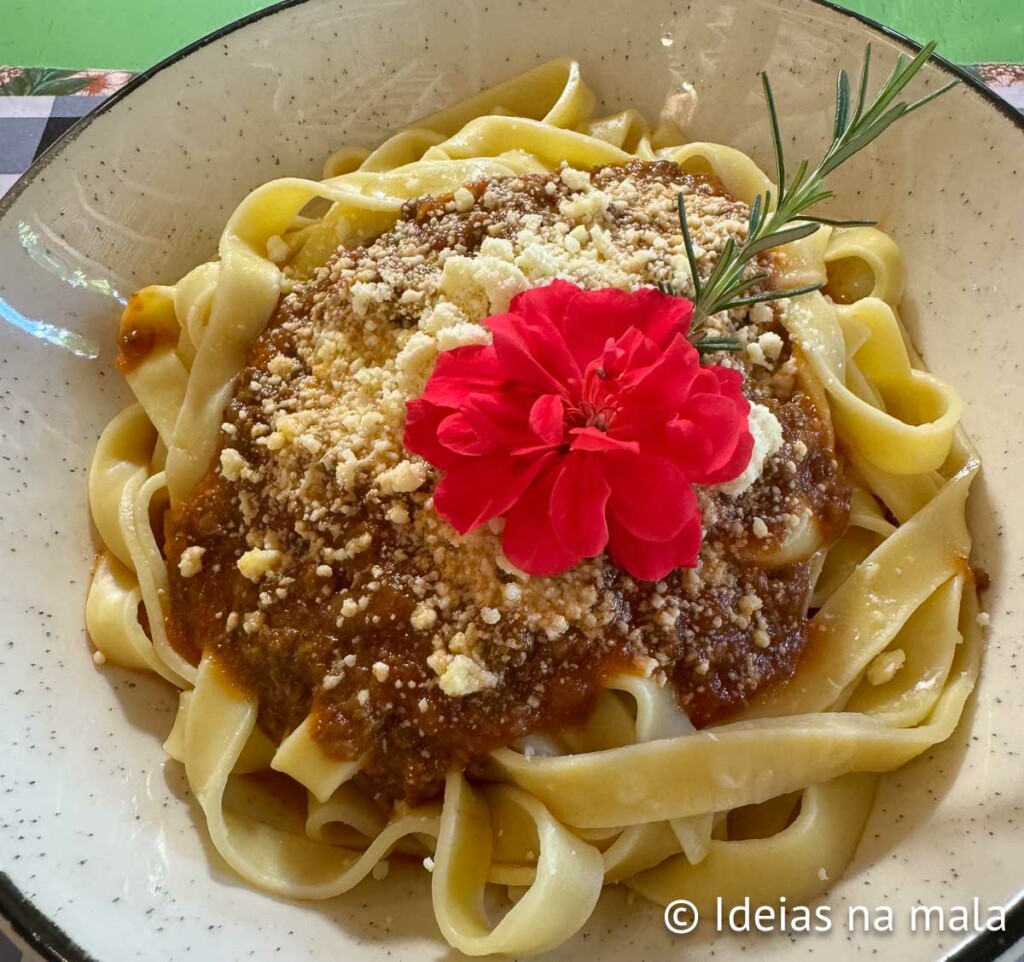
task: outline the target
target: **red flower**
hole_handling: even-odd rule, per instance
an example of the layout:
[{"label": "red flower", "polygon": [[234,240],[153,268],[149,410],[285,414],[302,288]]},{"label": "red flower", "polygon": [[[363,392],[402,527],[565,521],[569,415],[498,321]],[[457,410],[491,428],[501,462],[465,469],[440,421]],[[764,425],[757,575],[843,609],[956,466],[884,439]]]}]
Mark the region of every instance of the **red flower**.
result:
[{"label": "red flower", "polygon": [[462,534],[493,518],[504,516],[503,552],[516,567],[532,575],[554,575],[608,549],[612,562],[639,579],[657,580],[675,568],[695,566],[702,538],[700,513],[692,485],[721,483],[737,477],[748,464],[753,443],[747,424],[749,404],[741,392],[742,374],[719,366],[703,366],[688,336],[693,304],[648,288],[629,293],[614,289],[585,291],[570,282],[558,281],[517,295],[507,312],[484,321],[493,334],[493,345],[460,347],[440,355],[422,397],[408,403],[404,446],[445,473],[434,491],[435,510]]}]

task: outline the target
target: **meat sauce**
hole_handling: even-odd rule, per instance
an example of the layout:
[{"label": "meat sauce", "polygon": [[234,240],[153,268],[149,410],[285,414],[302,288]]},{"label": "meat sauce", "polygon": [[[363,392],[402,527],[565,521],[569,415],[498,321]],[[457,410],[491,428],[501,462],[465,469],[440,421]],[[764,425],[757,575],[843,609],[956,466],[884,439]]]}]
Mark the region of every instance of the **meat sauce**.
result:
[{"label": "meat sauce", "polygon": [[[609,678],[620,672],[652,672],[670,684],[680,705],[699,728],[723,720],[756,695],[789,679],[808,641],[807,603],[815,574],[815,557],[777,564],[789,524],[773,523],[766,538],[749,533],[754,518],[771,518],[785,505],[785,516],[813,526],[819,551],[833,543],[845,528],[850,504],[826,413],[797,377],[782,388],[768,378],[752,379],[750,388],[780,421],[784,442],[749,493],[734,499],[715,491],[700,491],[706,531],[699,568],[674,572],[659,584],[637,582],[601,558],[591,565],[605,620],[598,632],[572,625],[555,632],[507,618],[480,643],[484,660],[498,683],[458,698],[443,692],[429,663],[437,633],[451,632],[445,612],[430,632],[414,627],[423,564],[408,551],[408,533],[388,521],[388,507],[366,491],[356,494],[354,509],[337,518],[327,547],[338,549],[368,534],[368,548],[324,571],[312,562],[291,566],[286,588],[252,625],[228,627],[230,614],[259,611],[266,586],[244,577],[236,565],[247,544],[239,491],[243,487],[267,526],[282,533],[281,551],[301,558],[305,547],[297,517],[257,484],[231,481],[214,468],[169,518],[166,552],[171,576],[168,630],[174,648],[193,662],[213,650],[237,681],[259,700],[260,724],[277,741],[312,714],[316,738],[328,754],[339,759],[364,758],[363,775],[381,801],[421,801],[439,796],[447,771],[474,769],[494,750],[532,732],[553,732],[585,720]],[[295,320],[312,300],[284,305],[253,345],[225,416],[228,440],[249,465],[260,465],[275,455],[246,431],[263,398],[252,388],[275,356],[296,357]],[[407,204],[403,217],[408,230],[428,232],[439,215],[429,202]],[[632,178],[694,183],[673,164],[633,165]],[[184,551],[195,545],[204,548],[201,572],[184,578],[177,567]],[[545,211],[544,178],[521,178],[531,209]],[[514,586],[516,577],[499,569],[492,577]],[[704,178],[699,189],[721,191]]]}]

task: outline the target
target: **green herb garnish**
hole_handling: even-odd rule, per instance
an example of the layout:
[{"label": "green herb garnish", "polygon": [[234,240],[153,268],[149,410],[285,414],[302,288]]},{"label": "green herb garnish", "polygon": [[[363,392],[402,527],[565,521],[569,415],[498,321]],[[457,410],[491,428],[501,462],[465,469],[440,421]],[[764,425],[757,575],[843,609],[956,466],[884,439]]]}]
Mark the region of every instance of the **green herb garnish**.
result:
[{"label": "green herb garnish", "polygon": [[[694,340],[701,353],[713,350],[738,350],[741,346],[736,339],[724,337],[700,337],[700,330],[712,315],[731,309],[794,296],[820,289],[821,283],[785,290],[748,293],[771,276],[766,271],[745,276],[748,265],[761,253],[813,234],[823,224],[835,226],[867,226],[873,221],[835,220],[806,213],[814,206],[834,195],[823,185],[827,176],[883,133],[891,124],[947,92],[959,82],[954,81],[912,103],[894,101],[931,56],[936,45],[931,41],[909,63],[901,53],[890,75],[869,105],[867,99],[871,61],[871,44],[866,49],[854,104],[849,76],[844,69],[838,74],[833,140],[813,170],[807,160],[801,161],[792,177],[787,177],[782,139],[773,91],[766,72],[761,74],[771,128],[778,188],[777,198],[768,190],[751,204],[747,238],[741,245],[728,238],[708,278],[701,280],[688,226],[683,192],[678,193],[679,219],[696,295],[692,331],[698,335]],[[676,293],[669,284],[658,285],[665,293]]]}]

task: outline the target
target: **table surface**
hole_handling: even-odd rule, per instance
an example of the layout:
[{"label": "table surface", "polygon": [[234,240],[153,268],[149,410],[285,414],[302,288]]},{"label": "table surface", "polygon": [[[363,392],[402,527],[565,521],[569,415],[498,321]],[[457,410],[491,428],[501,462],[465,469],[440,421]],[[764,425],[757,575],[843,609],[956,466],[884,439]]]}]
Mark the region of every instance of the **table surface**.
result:
[{"label": "table surface", "polygon": [[[271,4],[266,0],[41,0],[0,0],[4,10],[0,32],[0,64],[69,67],[98,67],[142,70],[193,40],[237,18]],[[1024,62],[1024,0],[841,0],[845,5],[885,23],[918,40],[937,39],[941,54],[957,62]]]}]

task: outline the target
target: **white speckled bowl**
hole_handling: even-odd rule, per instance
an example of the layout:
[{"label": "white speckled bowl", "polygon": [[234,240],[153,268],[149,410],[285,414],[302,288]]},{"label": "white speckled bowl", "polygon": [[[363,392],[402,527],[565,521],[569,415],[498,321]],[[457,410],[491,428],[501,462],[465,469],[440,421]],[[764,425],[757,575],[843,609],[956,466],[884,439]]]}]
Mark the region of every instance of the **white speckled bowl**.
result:
[{"label": "white speckled bowl", "polygon": [[[0,907],[47,958],[120,962],[135,959],[425,960],[450,954],[436,936],[424,879],[400,872],[329,904],[299,906],[242,886],[211,853],[179,767],[164,760],[160,746],[171,720],[172,693],[153,679],[92,666],[83,631],[83,600],[94,543],[87,512],[86,471],[95,439],[129,394],[112,365],[118,298],[144,282],[172,280],[212,252],[220,226],[248,189],[279,174],[315,175],[325,155],[344,141],[372,145],[394,128],[544,59],[576,55],[608,108],[633,104],[654,115],[679,79],[692,78],[702,91],[697,135],[735,144],[767,163],[769,140],[756,72],[769,68],[787,130],[808,147],[825,137],[835,68],[857,66],[865,40],[874,40],[881,71],[902,45],[843,12],[809,0],[519,0],[486,4],[466,0],[308,0],[275,8],[197,45],[138,80],[48,154],[0,206],[0,321],[0,512],[4,540],[0,563]],[[892,905],[895,933],[849,936],[844,927],[798,940],[766,936],[668,936],[657,909],[608,893],[586,933],[554,953],[560,959],[651,959],[713,952],[716,959],[801,957],[839,962],[870,955],[913,962],[943,957],[967,936],[908,933],[909,905],[1004,904],[1016,899],[1024,881],[1024,691],[1018,675],[1024,613],[1016,587],[1024,548],[1024,516],[1018,500],[1024,480],[1021,265],[1024,260],[1021,121],[967,85],[895,129],[837,179],[843,213],[878,217],[906,253],[909,294],[904,315],[929,364],[959,387],[968,401],[966,421],[985,458],[985,473],[971,504],[978,559],[991,573],[992,639],[978,695],[954,739],[888,779],[853,866],[830,896],[840,917],[846,904]],[[957,959],[993,959],[1011,936],[976,939]],[[944,80],[941,64],[928,70],[931,85]],[[1008,927],[1024,928],[1024,910],[1016,911]]]}]

